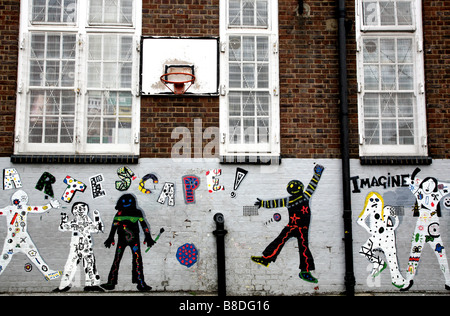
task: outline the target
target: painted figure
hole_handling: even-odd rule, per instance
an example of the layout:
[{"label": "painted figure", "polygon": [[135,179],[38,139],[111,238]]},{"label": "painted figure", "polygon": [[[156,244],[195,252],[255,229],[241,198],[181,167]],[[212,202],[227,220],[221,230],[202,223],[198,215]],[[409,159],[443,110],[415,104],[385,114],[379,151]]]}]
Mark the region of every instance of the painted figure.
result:
[{"label": "painted figure", "polygon": [[58,278],[62,273],[59,271],[51,270],[40,255],[29,234],[27,231],[27,217],[28,213],[38,214],[46,212],[53,208],[60,208],[60,203],[56,200],[52,200],[49,204],[42,206],[28,206],[28,195],[22,190],[18,190],[13,194],[11,199],[12,205],[6,207],[0,210],[0,215],[6,217],[7,227],[7,235],[5,239],[3,250],[0,259],[0,274],[2,274],[11,260],[13,255],[17,253],[24,253],[34,265],[36,265],[47,281]]},{"label": "painted figure", "polygon": [[315,191],[324,169],[322,165],[316,165],[314,169],[314,174],[305,191],[302,182],[297,180],[293,180],[288,183],[287,190],[290,196],[285,198],[264,201],[259,199],[255,202],[255,206],[268,208],[287,207],[289,214],[289,223],[281,232],[278,237],[269,244],[263,252],[263,256],[252,256],[251,259],[255,262],[264,266],[268,267],[271,262],[274,262],[288,239],[295,237],[298,241],[300,260],[300,270],[299,277],[308,282],[316,283],[319,281],[311,274],[310,270],[315,270],[314,260],[308,245],[308,234],[311,215],[311,211],[309,202],[312,195]]},{"label": "painted figure", "polygon": [[441,216],[440,201],[444,196],[450,193],[450,184],[441,182],[434,178],[430,177],[423,179],[416,177],[421,170],[417,167],[412,174],[410,180],[410,184],[409,188],[416,198],[416,203],[414,209],[414,216],[418,218],[412,238],[412,243],[407,271],[406,278],[410,282],[408,287],[400,290],[408,290],[413,284],[413,279],[416,274],[422,251],[425,243],[429,245],[436,255],[440,268],[444,275],[445,281],[445,289],[450,290],[450,273],[446,253],[440,233],[439,217]]},{"label": "painted figure", "polygon": [[[400,272],[398,263],[396,247],[396,240],[395,231],[399,224],[399,221],[394,208],[391,206],[384,206],[384,201],[381,195],[375,192],[371,192],[367,195],[363,211],[362,211],[356,223],[364,228],[371,236],[367,241],[360,249],[360,254],[366,257],[373,266],[371,273],[372,277],[377,277],[389,264],[392,284],[398,288],[403,288],[405,285],[405,280]],[[374,252],[379,251],[384,253],[387,263],[379,256]],[[369,225],[366,224],[368,220]]]},{"label": "painted figure", "polygon": [[71,231],[72,235],[69,255],[65,265],[63,274],[60,285],[54,292],[63,292],[70,289],[72,280],[76,273],[78,264],[82,262],[85,274],[85,291],[104,291],[100,286],[100,277],[97,271],[94,253],[93,252],[93,241],[91,235],[93,233],[103,232],[103,224],[98,210],[94,210],[94,221],[89,216],[89,205],[83,202],[78,202],[73,204],[72,209],[72,214],[74,217],[69,223],[67,214],[61,212],[61,222],[59,228],[60,231]]},{"label": "painted figure", "polygon": [[110,233],[108,238],[104,243],[107,248],[115,244],[114,238],[116,231],[118,236],[118,242],[113,263],[108,278],[108,283],[100,285],[105,289],[110,290],[114,289],[118,279],[118,273],[121,260],[126,247],[130,247],[132,254],[132,282],[136,284],[139,291],[150,291],[151,287],[146,284],[144,280],[144,274],[142,258],[140,249],[139,224],[140,224],[145,235],[144,244],[150,247],[155,243],[151,236],[149,227],[147,224],[142,210],[138,208],[135,196],[131,194],[124,194],[118,200],[115,208],[117,212],[114,218]]}]

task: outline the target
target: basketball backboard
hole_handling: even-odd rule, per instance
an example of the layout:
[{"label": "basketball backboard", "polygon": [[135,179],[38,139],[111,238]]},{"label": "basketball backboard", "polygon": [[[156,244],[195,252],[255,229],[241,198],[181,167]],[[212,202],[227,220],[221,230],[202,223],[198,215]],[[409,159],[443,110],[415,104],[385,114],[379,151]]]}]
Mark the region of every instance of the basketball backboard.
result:
[{"label": "basketball backboard", "polygon": [[[215,37],[142,37],[141,50],[141,95],[195,95],[204,96],[218,95],[219,73],[218,75],[219,59],[219,39]],[[176,86],[171,83],[173,81],[182,82],[186,82],[184,87]],[[166,75],[169,73],[178,73],[177,75]],[[179,73],[186,73],[186,75],[180,75]]]}]

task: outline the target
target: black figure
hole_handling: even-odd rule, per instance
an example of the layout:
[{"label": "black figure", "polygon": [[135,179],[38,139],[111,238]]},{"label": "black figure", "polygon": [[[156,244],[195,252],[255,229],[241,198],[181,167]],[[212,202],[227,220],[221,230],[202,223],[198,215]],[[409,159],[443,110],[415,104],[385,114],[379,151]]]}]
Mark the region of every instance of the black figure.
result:
[{"label": "black figure", "polygon": [[311,213],[309,201],[317,186],[323,171],[324,167],[320,165],[316,165],[314,169],[314,174],[308,186],[304,191],[303,183],[297,180],[293,180],[288,183],[287,190],[290,196],[285,198],[263,201],[259,199],[255,202],[255,206],[268,208],[287,207],[289,214],[289,223],[281,232],[278,237],[269,244],[263,252],[263,256],[258,257],[254,256],[250,257],[253,261],[266,267],[272,262],[274,262],[287,240],[293,237],[297,238],[298,242],[300,259],[300,270],[299,277],[308,282],[316,283],[319,281],[309,272],[315,269],[314,260],[308,246],[308,235]]},{"label": "black figure", "polygon": [[135,195],[129,194],[124,194],[118,200],[115,208],[117,212],[114,218],[110,233],[108,238],[104,244],[108,249],[114,242],[114,236],[117,230],[118,240],[114,260],[108,278],[108,283],[100,285],[105,289],[110,290],[114,289],[117,283],[119,267],[125,248],[129,246],[132,252],[132,283],[136,283],[138,291],[148,291],[152,288],[146,284],[144,280],[143,265],[140,248],[139,225],[140,224],[145,235],[144,244],[150,247],[155,243],[151,236],[149,227],[146,222],[143,212],[137,206]]}]

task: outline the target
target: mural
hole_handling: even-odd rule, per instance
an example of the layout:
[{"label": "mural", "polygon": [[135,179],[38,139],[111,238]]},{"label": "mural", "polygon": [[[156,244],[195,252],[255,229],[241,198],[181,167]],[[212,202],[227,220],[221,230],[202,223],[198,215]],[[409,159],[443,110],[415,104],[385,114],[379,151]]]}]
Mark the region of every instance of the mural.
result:
[{"label": "mural", "polygon": [[70,250],[59,287],[54,290],[54,292],[63,292],[68,291],[71,287],[71,283],[76,273],[78,264],[82,262],[85,274],[85,284],[84,291],[104,291],[100,286],[100,277],[97,270],[95,257],[93,251],[93,242],[91,234],[94,233],[103,232],[103,223],[98,210],[94,210],[94,221],[89,216],[89,205],[83,202],[77,202],[73,204],[71,212],[74,217],[70,222],[67,214],[61,212],[61,222],[58,230],[65,232],[72,231],[72,237],[70,243]]},{"label": "mural", "polygon": [[118,168],[117,173],[118,177],[122,180],[115,182],[115,188],[120,191],[126,191],[131,185],[132,181],[136,179],[136,177],[134,173],[129,167],[125,166],[123,167]]},{"label": "mural", "polygon": [[[357,219],[357,224],[364,228],[371,236],[360,249],[360,254],[366,257],[373,265],[371,276],[375,279],[389,264],[392,284],[398,288],[403,288],[405,285],[405,280],[400,272],[397,257],[395,229],[399,226],[399,221],[394,208],[391,206],[384,206],[384,201],[381,195],[375,192],[370,192],[367,196],[363,210]],[[386,257],[387,263],[376,254],[375,251],[381,251]]]},{"label": "mural", "polygon": [[244,179],[248,172],[247,170],[243,169],[238,167],[236,170],[234,185],[234,191],[231,192],[231,197],[235,199],[236,195],[235,191],[237,190]]},{"label": "mural", "polygon": [[156,175],[152,174],[147,174],[140,180],[139,185],[139,191],[145,194],[149,194],[153,192],[145,187],[145,182],[150,179],[151,179],[153,184],[157,184],[158,183],[158,179]]},{"label": "mural", "polygon": [[104,180],[104,178],[102,174],[97,174],[99,175],[94,176],[89,179],[90,180],[92,195],[93,199],[100,198],[98,197],[106,196],[106,194],[105,190],[103,190],[101,181],[102,183]]},{"label": "mural", "polygon": [[63,181],[67,186],[67,187],[61,198],[64,202],[70,203],[76,192],[79,191],[84,192],[86,188],[85,184],[69,176],[67,176]]},{"label": "mural", "polygon": [[200,183],[200,179],[197,176],[193,175],[182,176],[183,190],[184,188],[184,195],[185,203],[188,204],[195,203],[195,190],[199,187]]},{"label": "mural", "polygon": [[219,191],[223,191],[225,189],[223,185],[219,185],[219,179],[218,177],[222,174],[222,170],[220,169],[211,169],[206,172],[206,176],[207,182],[208,192],[211,193]]},{"label": "mural", "polygon": [[132,254],[132,283],[137,284],[138,291],[150,291],[152,288],[145,283],[142,257],[140,249],[139,225],[140,224],[145,236],[144,243],[151,247],[155,242],[151,236],[149,227],[146,222],[143,211],[138,208],[136,197],[132,194],[123,194],[118,200],[115,207],[117,212],[114,218],[110,233],[108,238],[104,243],[107,249],[116,243],[114,237],[117,231],[118,239],[115,254],[108,278],[108,282],[100,286],[107,290],[113,290],[118,282],[118,273],[121,260],[126,247],[130,247]]},{"label": "mural", "polygon": [[7,168],[3,170],[3,188],[4,190],[8,190],[16,188],[21,188],[22,184],[21,179],[19,174],[15,168]]},{"label": "mural", "polygon": [[52,186],[56,181],[56,179],[52,174],[48,172],[44,172],[41,176],[36,185],[35,188],[40,191],[44,191],[45,194],[51,196],[49,197],[54,197],[54,194]]},{"label": "mural", "polygon": [[27,230],[27,217],[28,213],[38,214],[46,212],[53,208],[59,208],[61,204],[56,200],[51,200],[49,204],[42,206],[28,206],[28,196],[26,192],[22,190],[18,190],[11,196],[11,205],[4,208],[0,209],[0,216],[5,216],[7,225],[7,234],[0,259],[0,274],[4,272],[7,266],[10,262],[14,254],[19,253],[25,254],[32,263],[37,266],[39,270],[44,276],[47,281],[58,278],[62,272],[50,269],[43,259],[40,255]]},{"label": "mural", "polygon": [[411,284],[403,290],[408,290],[413,284],[413,279],[417,271],[423,248],[425,244],[429,245],[435,254],[439,264],[440,268],[444,275],[445,281],[445,289],[450,290],[450,273],[445,248],[441,236],[439,218],[441,215],[440,202],[442,198],[450,192],[450,183],[441,182],[432,177],[427,177],[423,179],[416,176],[421,170],[417,167],[411,175],[409,188],[416,198],[416,202],[414,210],[414,216],[418,217],[415,229],[412,238],[412,242],[407,271],[406,278]]},{"label": "mural", "polygon": [[194,244],[188,243],[186,243],[178,248],[176,255],[177,260],[181,263],[180,264],[185,266],[189,268],[190,267],[196,263],[198,259],[198,252]]},{"label": "mural", "polygon": [[175,185],[174,183],[166,182],[163,187],[159,196],[157,202],[161,204],[165,204],[166,199],[168,202],[168,206],[174,206],[175,204]]},{"label": "mural", "polygon": [[311,270],[315,270],[315,263],[308,244],[308,236],[311,213],[309,201],[315,191],[324,170],[324,166],[319,165],[314,166],[314,174],[305,190],[303,183],[298,180],[293,180],[288,183],[287,187],[287,191],[290,195],[289,197],[271,200],[261,200],[258,198],[254,205],[259,207],[270,208],[287,207],[289,214],[289,223],[273,241],[266,247],[261,256],[251,256],[252,261],[262,265],[268,267],[271,262],[275,262],[286,241],[293,237],[297,238],[300,258],[300,271],[299,276],[302,280],[313,283],[318,283],[318,280],[311,274]]}]

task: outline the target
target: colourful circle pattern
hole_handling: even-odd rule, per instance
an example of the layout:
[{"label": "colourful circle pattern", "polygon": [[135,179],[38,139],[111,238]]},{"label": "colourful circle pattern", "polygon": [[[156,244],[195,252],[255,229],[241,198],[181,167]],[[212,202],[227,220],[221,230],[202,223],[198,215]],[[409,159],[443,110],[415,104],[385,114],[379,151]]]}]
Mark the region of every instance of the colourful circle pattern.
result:
[{"label": "colourful circle pattern", "polygon": [[197,262],[198,256],[198,252],[194,245],[192,244],[186,243],[178,248],[176,255],[177,258],[180,263],[181,264],[187,266],[185,267],[190,267]]}]

